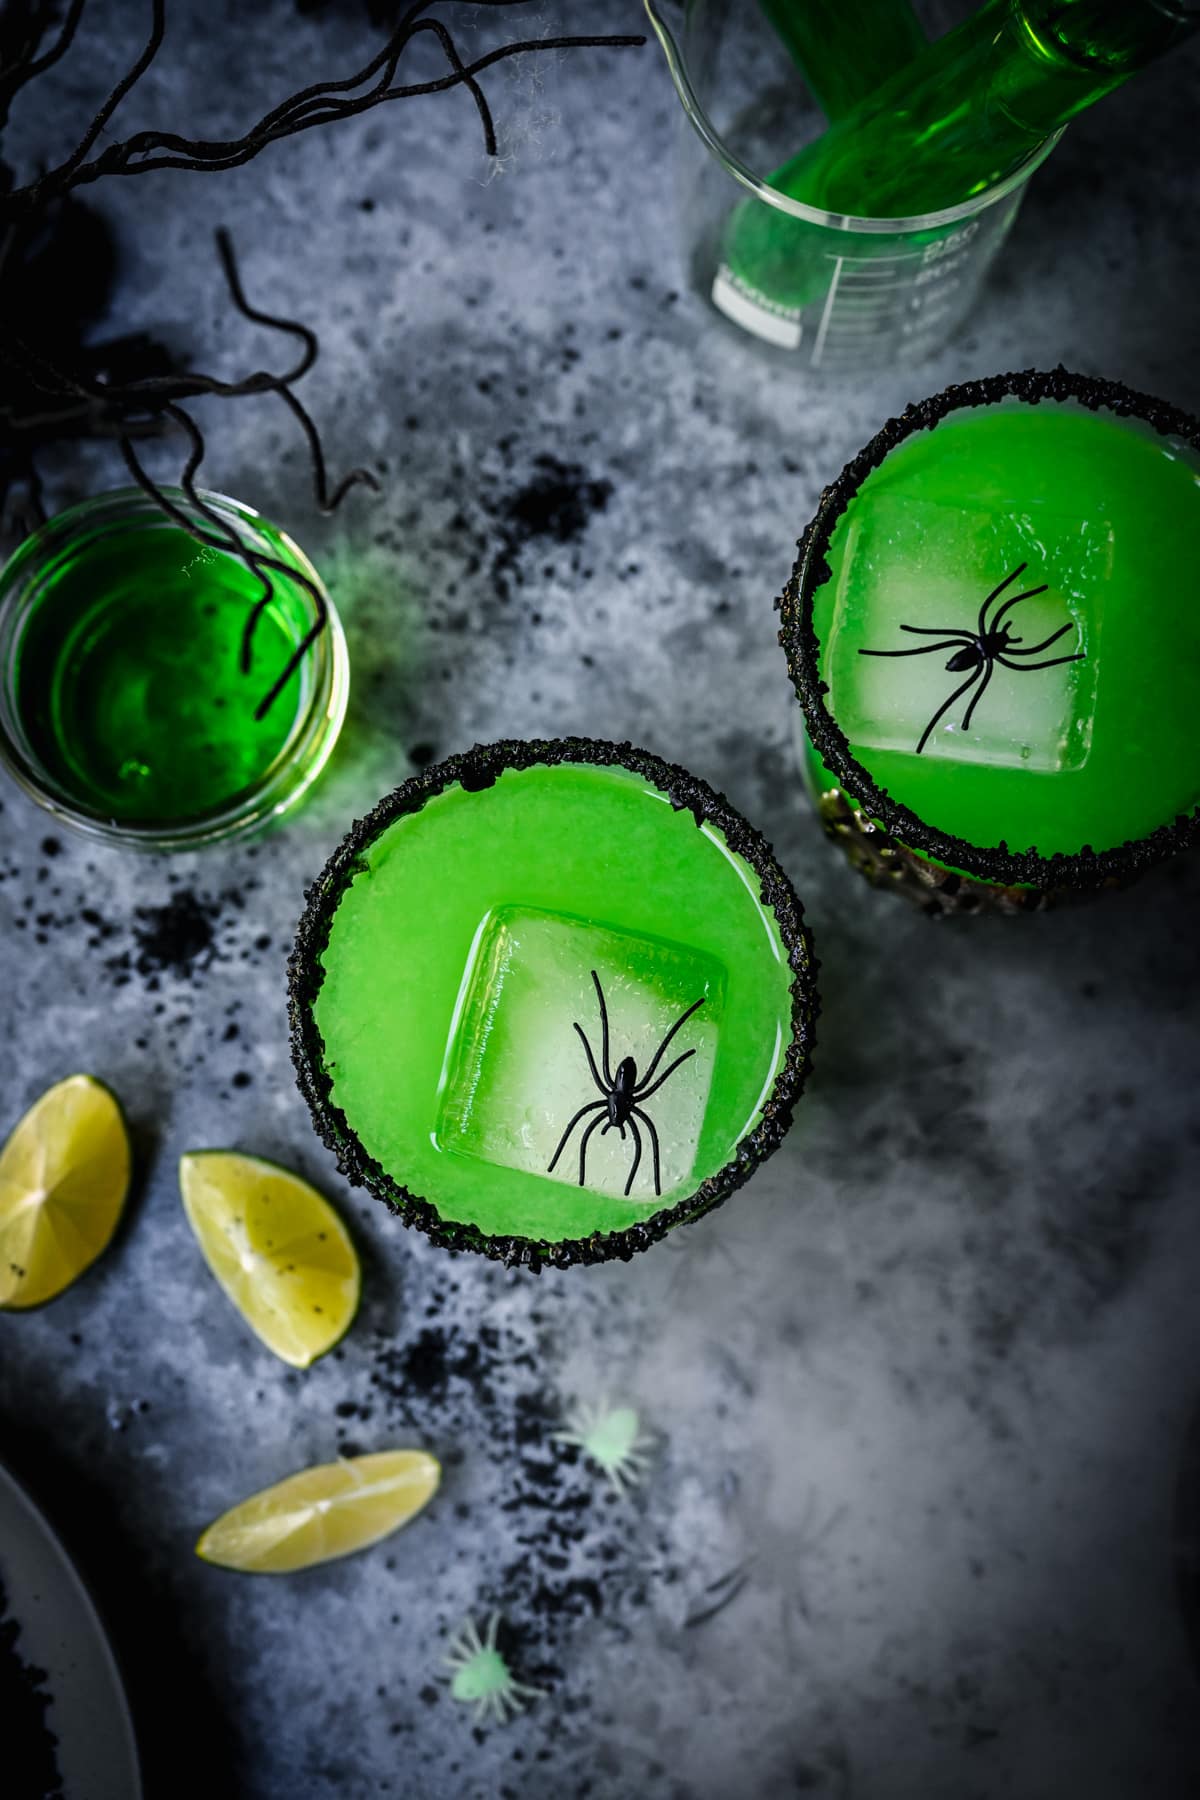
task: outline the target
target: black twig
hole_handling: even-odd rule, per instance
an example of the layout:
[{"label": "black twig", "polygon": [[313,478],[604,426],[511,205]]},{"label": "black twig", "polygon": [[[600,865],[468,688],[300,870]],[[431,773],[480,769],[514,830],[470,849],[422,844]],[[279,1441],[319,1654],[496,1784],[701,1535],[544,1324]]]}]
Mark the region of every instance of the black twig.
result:
[{"label": "black twig", "polygon": [[[316,335],[304,324],[253,306],[245,296],[230,236],[223,230],[217,233],[218,251],[233,304],[248,319],[299,337],[304,351],[293,367],[281,374],[259,369],[236,381],[224,381],[197,370],[137,379],[123,383],[106,382],[58,368],[21,338],[13,337],[0,347],[0,359],[10,361],[36,390],[58,404],[46,408],[45,417],[62,417],[65,408],[92,419],[117,440],[125,463],[137,485],[178,525],[199,541],[237,556],[263,586],[246,620],[241,647],[241,671],[249,673],[253,664],[253,644],[259,622],[275,591],[270,574],[281,574],[308,591],[314,605],[314,623],[256,708],[255,718],[264,717],[323,628],[328,612],[320,586],[299,570],[246,544],[204,500],[195,483],[206,450],[199,426],[179,402],[203,394],[233,397],[267,393],[278,395],[300,423],[309,449],[315,499],[322,511],[332,512],[354,485],[379,486],[372,472],[361,468],[350,471],[331,492],[319,434],[311,417],[290,386],[310,369],[319,351]],[[165,420],[183,431],[190,449],[180,484],[192,513],[176,504],[149,474],[133,447],[133,438],[157,432]],[[5,422],[5,409],[0,406],[0,424]]]},{"label": "black twig", "polygon": [[42,55],[37,53],[49,24],[53,7],[49,4],[22,5],[19,0],[4,7],[0,19],[0,128],[5,123],[13,100],[20,89],[52,67],[70,47],[87,0],[72,0],[57,39]]},{"label": "black twig", "polygon": [[[379,52],[353,76],[311,84],[272,109],[239,138],[210,140],[150,129],[111,143],[89,160],[89,153],[120,105],[153,60],[163,38],[164,0],[153,0],[152,32],[141,55],[107,98],[72,156],[24,186],[12,189],[4,203],[9,212],[44,206],[49,200],[108,175],[135,175],[163,168],[210,172],[236,167],[255,158],[269,144],[311,128],[358,115],[384,103],[467,87],[480,117],[486,155],[498,154],[494,121],[477,76],[511,57],[567,49],[636,47],[645,43],[644,36],[627,34],[575,35],[519,40],[494,48],[465,64],[446,25],[424,15],[431,0],[410,8]],[[450,66],[448,74],[425,81],[395,84],[394,79],[402,54],[414,40],[426,34],[435,38]],[[522,4],[526,0],[480,0],[487,5]],[[374,82],[365,92],[354,92],[368,82]]]},{"label": "black twig", "polygon": [[[49,441],[87,436],[113,437],[135,483],[178,525],[199,541],[237,555],[263,586],[245,623],[241,649],[242,672],[251,671],[256,628],[274,593],[272,574],[281,574],[310,593],[315,620],[255,710],[259,719],[271,708],[324,626],[328,612],[320,586],[290,566],[247,545],[206,501],[196,482],[206,449],[201,431],[182,403],[203,394],[229,398],[271,393],[279,398],[300,427],[308,448],[314,500],[321,512],[332,513],[355,485],[379,489],[371,471],[357,467],[331,485],[318,428],[293,388],[319,354],[316,334],[299,321],[268,313],[247,300],[228,233],[217,232],[217,249],[232,302],[245,319],[298,338],[302,352],[283,374],[259,369],[236,381],[222,380],[199,371],[171,368],[169,356],[150,340],[125,338],[86,348],[82,341],[48,348],[37,309],[8,303],[35,235],[73,191],[109,175],[142,174],[161,167],[212,173],[246,164],[273,142],[399,100],[465,86],[479,115],[487,155],[496,155],[495,123],[478,77],[500,61],[528,53],[590,47],[630,47],[644,44],[644,36],[597,35],[528,39],[502,45],[466,63],[445,23],[427,16],[433,0],[410,4],[380,49],[353,75],[308,85],[268,111],[241,137],[209,141],[166,131],[144,130],[96,149],[122,105],[155,60],[165,37],[166,0],[150,0],[150,30],[141,51],[106,97],[70,155],[21,186],[0,161],[0,368],[16,376],[0,406],[0,506],[16,482],[26,484],[25,518],[37,523],[43,516],[35,451]],[[46,44],[56,10],[52,0],[0,0],[0,129],[18,92],[57,63],[77,39],[87,0],[70,0],[57,34]],[[182,432],[189,444],[180,505],[149,475],[133,444],[170,426]],[[449,71],[425,82],[397,83],[397,69],[407,46],[423,36],[435,40]],[[472,0],[488,8],[527,4],[529,0]]]}]

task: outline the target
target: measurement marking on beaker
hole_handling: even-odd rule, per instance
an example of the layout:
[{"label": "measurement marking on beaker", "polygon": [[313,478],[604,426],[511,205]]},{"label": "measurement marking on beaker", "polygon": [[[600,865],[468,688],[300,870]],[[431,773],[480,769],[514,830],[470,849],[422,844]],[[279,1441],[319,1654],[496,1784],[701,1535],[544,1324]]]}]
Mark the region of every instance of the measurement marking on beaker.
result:
[{"label": "measurement marking on beaker", "polygon": [[832,260],[848,264],[852,267],[866,267],[888,262],[921,262],[923,258],[920,252],[904,252],[890,255],[874,255],[867,257],[851,257],[843,254]]},{"label": "measurement marking on beaker", "polygon": [[822,359],[825,341],[828,334],[832,312],[839,284],[846,259],[839,256],[835,262],[834,272],[820,320],[812,357],[813,367],[820,366]]},{"label": "measurement marking on beaker", "polygon": [[854,282],[863,291],[873,293],[889,291],[905,291],[913,288],[914,284],[912,279],[861,282],[861,278],[848,276],[842,283],[843,294],[855,292]]}]

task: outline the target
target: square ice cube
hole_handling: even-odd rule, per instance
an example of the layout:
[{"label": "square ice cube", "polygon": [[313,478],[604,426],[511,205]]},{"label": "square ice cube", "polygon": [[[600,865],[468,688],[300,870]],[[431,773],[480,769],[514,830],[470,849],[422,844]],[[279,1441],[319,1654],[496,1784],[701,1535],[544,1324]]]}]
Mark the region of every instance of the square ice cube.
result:
[{"label": "square ice cube", "polygon": [[[925,744],[925,756],[1057,772],[1082,768],[1090,751],[1100,669],[1099,649],[1104,596],[1112,564],[1113,532],[1106,520],[1086,520],[1031,501],[1012,513],[948,505],[867,491],[842,523],[843,545],[824,664],[831,709],[853,746],[914,753],[931,721],[960,686],[964,691],[940,716]],[[970,640],[996,626],[1010,628],[1006,654],[1017,667],[995,662],[985,691],[980,665],[971,659]]]},{"label": "square ice cube", "polygon": [[[637,1149],[627,1123],[624,1141],[617,1129],[605,1130],[607,1115],[575,1023],[585,1032],[602,1081],[605,1077],[602,1026],[593,970],[603,991],[609,1022],[609,1076],[630,1055],[636,1064],[636,1084],[645,1084],[657,1048],[691,1003],[704,1000],[672,1040],[647,1085],[655,1083],[678,1055],[694,1052],[643,1105],[660,1143],[660,1184],[663,1195],[686,1184],[694,1166],[716,1057],[725,984],[724,970],[712,957],[686,946],[576,917],[514,905],[495,909],[480,923],[462,980],[444,1061],[436,1141],[440,1148],[565,1183],[578,1183],[582,1137],[594,1120],[586,1151],[586,1186],[592,1191],[622,1197]],[[653,1141],[644,1121],[636,1121],[643,1148],[630,1198],[641,1201],[654,1192]],[[548,1167],[568,1123],[581,1107],[597,1104],[573,1129],[552,1174]]]}]

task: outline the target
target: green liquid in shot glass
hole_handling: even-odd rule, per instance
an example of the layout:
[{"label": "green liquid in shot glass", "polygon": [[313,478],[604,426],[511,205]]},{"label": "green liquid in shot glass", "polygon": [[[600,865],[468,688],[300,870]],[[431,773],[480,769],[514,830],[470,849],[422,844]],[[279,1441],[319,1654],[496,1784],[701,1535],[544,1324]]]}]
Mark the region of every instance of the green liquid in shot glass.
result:
[{"label": "green liquid in shot glass", "polygon": [[56,565],[46,575],[17,646],[13,693],[28,744],[50,781],[81,810],[126,825],[195,819],[223,807],[257,784],[286,747],[302,703],[303,673],[297,670],[261,722],[254,710],[297,645],[311,603],[296,585],[275,573],[276,594],[257,623],[252,671],[243,675],[240,660],[243,629],[263,587],[234,555],[202,544],[167,523],[153,528],[142,525],[64,547]]}]

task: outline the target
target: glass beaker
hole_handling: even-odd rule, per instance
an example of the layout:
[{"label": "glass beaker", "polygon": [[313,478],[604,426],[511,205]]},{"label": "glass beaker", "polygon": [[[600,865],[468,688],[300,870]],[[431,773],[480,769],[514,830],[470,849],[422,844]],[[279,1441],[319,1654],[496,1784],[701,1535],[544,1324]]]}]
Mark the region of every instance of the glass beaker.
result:
[{"label": "glass beaker", "polygon": [[768,177],[823,131],[825,121],[755,0],[645,0],[646,12],[661,43],[683,108],[679,149],[680,219],[688,277],[726,319],[810,369],[837,376],[914,363],[935,353],[964,320],[1018,211],[1026,183],[1062,134],[1054,132],[1008,176],[954,207],[910,218],[865,218],[827,212],[791,198],[771,186]]}]

